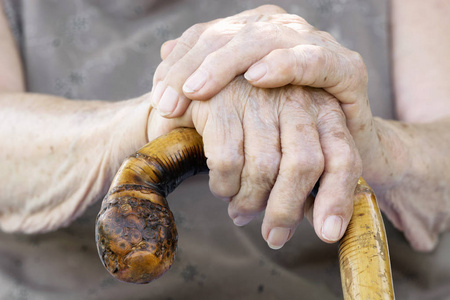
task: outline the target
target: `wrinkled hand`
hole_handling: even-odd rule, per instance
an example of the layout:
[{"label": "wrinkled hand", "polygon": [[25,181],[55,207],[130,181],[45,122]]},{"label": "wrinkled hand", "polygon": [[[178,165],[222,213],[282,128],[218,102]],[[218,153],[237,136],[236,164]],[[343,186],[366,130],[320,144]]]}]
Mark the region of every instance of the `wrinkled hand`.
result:
[{"label": "wrinkled hand", "polygon": [[289,240],[303,217],[313,207],[305,201],[320,176],[320,188],[315,201],[312,214],[315,231],[320,238],[327,242],[336,242],[343,234],[351,216],[353,206],[352,197],[357,181],[361,173],[361,162],[352,138],[346,127],[344,115],[337,100],[321,89],[305,88],[292,86],[276,89],[261,89],[253,87],[242,78],[238,78],[209,101],[202,102],[196,101],[191,104],[183,118],[167,119],[152,110],[148,126],[149,140],[180,126],[194,126],[203,137],[208,166],[210,170],[210,188],[215,195],[229,201],[229,215],[237,225],[245,225],[266,208],[262,229],[263,237],[273,249],[280,248]]},{"label": "wrinkled hand", "polygon": [[344,113],[347,127],[355,142],[363,161],[365,178],[379,186],[390,184],[393,178],[400,177],[403,170],[399,167],[385,167],[384,147],[377,135],[381,132],[375,127],[367,92],[367,72],[364,62],[359,54],[340,45],[330,34],[316,29],[299,16],[288,14],[282,9],[276,6],[265,5],[227,18],[195,25],[189,29],[178,39],[166,42],[161,49],[162,62],[156,70],[152,95],[153,106],[166,118],[181,116],[192,99],[197,100],[207,100],[216,94],[236,76],[242,73],[249,83],[256,87],[273,88],[289,85],[308,86],[321,88],[339,100],[341,108]]},{"label": "wrinkled hand", "polygon": [[[440,154],[429,155],[428,141],[435,138],[430,132],[441,132],[439,126],[428,132],[420,126],[409,126],[405,124],[372,117],[367,92],[367,71],[360,55],[340,45],[327,33],[319,31],[298,16],[286,14],[281,8],[274,6],[263,6],[231,17],[193,26],[178,39],[166,42],[161,49],[162,62],[155,73],[152,102],[161,114],[169,118],[182,115],[190,103],[189,99],[206,100],[216,94],[237,75],[243,74],[249,83],[256,87],[270,88],[284,86],[288,84],[321,88],[339,100],[341,109],[344,113],[346,125],[359,151],[364,167],[363,176],[376,192],[381,208],[396,227],[403,231],[414,249],[428,252],[436,245],[438,233],[448,227],[447,219],[442,217],[441,207],[446,198],[442,189],[436,189],[435,183],[443,180],[430,175],[428,157],[434,162]],[[313,220],[318,236],[325,240],[321,234],[321,221]],[[432,199],[437,199],[436,204],[424,203],[422,199]],[[275,185],[270,198],[275,200],[278,192]],[[309,100],[316,101],[316,97],[308,90]],[[315,208],[313,215],[317,216],[322,208]],[[435,163],[433,169],[440,170],[442,166]],[[325,170],[327,168],[327,156],[324,151]],[[326,148],[321,140],[322,150]],[[272,206],[269,199],[268,210]],[[319,197],[315,203],[322,201]],[[433,171],[437,174],[444,172]]]},{"label": "wrinkled hand", "polygon": [[154,78],[152,103],[165,117],[177,117],[183,114],[191,100],[207,100],[216,94],[238,75],[245,73],[245,78],[254,86],[268,88],[278,87],[290,84],[323,88],[338,99],[341,103],[348,121],[349,128],[352,133],[364,125],[368,118],[367,73],[364,63],[360,55],[340,45],[330,34],[316,29],[299,16],[288,14],[282,9],[276,6],[265,5],[230,17],[192,26],[178,39],[166,42],[161,49],[162,62],[157,69]]}]

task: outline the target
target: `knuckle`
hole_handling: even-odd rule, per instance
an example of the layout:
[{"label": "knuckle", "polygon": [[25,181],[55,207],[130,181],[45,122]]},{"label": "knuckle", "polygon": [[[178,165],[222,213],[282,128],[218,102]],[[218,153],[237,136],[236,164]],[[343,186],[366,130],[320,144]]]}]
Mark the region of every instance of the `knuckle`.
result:
[{"label": "knuckle", "polygon": [[296,206],[298,205],[291,205],[287,203],[281,205],[279,205],[276,210],[272,210],[270,213],[270,218],[274,224],[278,223],[281,224],[286,227],[291,227],[295,226],[300,223],[303,218],[303,214],[300,212],[304,211],[298,207]]},{"label": "knuckle", "polygon": [[328,130],[338,130],[331,126],[331,124],[341,126],[344,124],[346,118],[344,113],[342,109],[337,101],[333,99],[328,97],[326,94],[325,97],[320,99],[320,103],[322,109],[326,109],[326,111],[320,114],[320,117],[318,121],[318,126],[328,128]]},{"label": "knuckle", "polygon": [[350,52],[349,57],[350,55],[351,60],[353,61],[355,65],[362,67],[364,64],[363,58],[359,52],[349,50]]},{"label": "knuckle", "polygon": [[325,48],[318,46],[312,45],[310,45],[304,48],[305,52],[311,65],[317,67],[322,66],[325,64],[327,57],[328,54]]},{"label": "knuckle", "polygon": [[220,22],[206,29],[202,34],[199,39],[201,43],[208,46],[209,48],[214,49],[221,47],[227,43],[242,29],[244,25],[240,24],[228,24]]},{"label": "knuckle", "polygon": [[226,198],[234,196],[236,192],[227,185],[223,184],[223,182],[219,182],[215,183],[210,180],[210,189],[213,194],[217,197],[221,197]]},{"label": "knuckle", "polygon": [[169,64],[167,60],[163,60],[158,66],[155,71],[153,80],[155,82],[163,80],[171,68],[171,64]]},{"label": "knuckle", "polygon": [[304,18],[294,14],[290,14],[290,17],[292,21],[298,24],[307,25],[309,26],[306,28],[312,28],[310,27],[315,28],[307,22]]},{"label": "knuckle", "polygon": [[355,77],[356,78],[361,82],[367,85],[368,79],[367,69],[364,61],[360,53],[353,51],[351,51],[350,58],[351,62],[354,67],[356,72]]},{"label": "knuckle", "polygon": [[269,18],[271,23],[283,25],[283,27],[286,27],[291,29],[297,32],[297,33],[301,33],[305,35],[309,35],[317,30],[303,18],[297,15],[293,14],[283,13],[278,13],[280,14],[275,14],[270,16]]},{"label": "knuckle", "polygon": [[193,36],[197,37],[201,35],[210,25],[207,23],[198,23],[193,25],[185,31],[183,35],[189,36]]},{"label": "knuckle", "polygon": [[326,63],[327,59],[327,54],[323,48],[319,46],[311,45],[299,46],[296,51],[293,52],[294,56],[295,68],[297,70],[301,70],[301,83],[307,85],[313,85],[318,78],[318,74],[324,67]]},{"label": "knuckle", "polygon": [[336,172],[340,172],[344,171],[349,172],[355,172],[359,174],[362,170],[362,164],[358,154],[354,149],[350,143],[344,143],[338,147],[340,148],[335,147],[335,151],[332,155],[334,157],[327,162],[327,169],[334,173]]},{"label": "knuckle", "polygon": [[321,174],[324,168],[324,157],[322,153],[320,152],[311,152],[307,157],[307,159],[303,159],[303,161],[301,161],[301,165],[302,169],[314,174]]},{"label": "knuckle", "polygon": [[234,181],[232,184],[225,182],[213,182],[213,181],[210,176],[209,186],[210,190],[214,197],[221,199],[226,202],[230,203],[231,199],[236,196],[239,192],[239,185],[234,184]]},{"label": "knuckle", "polygon": [[267,60],[270,64],[276,71],[276,76],[279,77],[284,78],[290,81],[294,81],[294,73],[296,69],[292,67],[295,62],[295,55],[293,55],[293,49],[278,49],[274,50],[268,55]]},{"label": "knuckle", "polygon": [[297,155],[292,159],[290,159],[290,164],[284,170],[284,174],[288,176],[298,176],[299,174],[306,173],[315,175],[319,176],[323,172],[325,161],[322,152],[318,151],[305,151],[303,154]]},{"label": "knuckle", "polygon": [[239,170],[242,166],[242,157],[239,157],[241,156],[234,154],[230,154],[222,153],[212,157],[208,157],[207,162],[208,168],[217,172],[224,174],[230,174],[236,172],[236,170]]},{"label": "knuckle", "polygon": [[178,44],[182,45],[189,49],[193,47],[198,40],[201,35],[206,29],[209,25],[206,23],[199,23],[192,26],[185,31],[181,36],[178,41]]},{"label": "knuckle", "polygon": [[265,13],[286,13],[286,11],[282,8],[279,6],[271,4],[265,4],[267,5],[263,5],[256,8],[257,11]]},{"label": "knuckle", "polygon": [[263,44],[270,43],[275,43],[279,39],[280,33],[280,28],[276,24],[265,22],[256,22],[252,23],[246,24],[242,32],[244,37],[247,39],[250,37],[252,42],[265,43]]},{"label": "knuckle", "polygon": [[271,188],[274,182],[279,169],[280,156],[276,155],[269,154],[271,155],[258,155],[250,157],[246,157],[245,160],[248,165],[248,171],[246,177],[248,181],[259,186],[261,186],[267,189]]},{"label": "knuckle", "polygon": [[335,38],[328,32],[324,31],[319,31],[318,29],[318,35],[320,36],[324,39],[332,42],[335,43],[337,42]]},{"label": "knuckle", "polygon": [[232,201],[232,207],[233,212],[239,215],[253,215],[258,213],[264,210],[265,208],[265,202],[257,201],[252,201],[251,198],[247,198],[249,199],[242,199],[242,201]]}]

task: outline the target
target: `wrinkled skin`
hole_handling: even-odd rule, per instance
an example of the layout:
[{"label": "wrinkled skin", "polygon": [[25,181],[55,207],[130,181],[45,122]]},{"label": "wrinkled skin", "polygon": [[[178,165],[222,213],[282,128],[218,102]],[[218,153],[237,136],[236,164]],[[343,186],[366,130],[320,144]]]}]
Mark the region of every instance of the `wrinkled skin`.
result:
[{"label": "wrinkled skin", "polygon": [[[316,144],[320,132],[331,132],[342,117],[330,117],[336,122],[318,122],[319,111],[334,111],[331,116],[339,114],[337,102],[325,101],[334,107],[317,109],[317,105],[293,101],[278,107],[269,100],[268,104],[257,102],[262,108],[257,114],[235,98],[213,110],[217,106],[210,105],[201,110],[197,104],[191,106],[184,119],[168,121],[160,119],[150,108],[150,100],[146,94],[135,99],[112,103],[105,101],[72,101],[55,96],[31,94],[25,91],[19,55],[5,20],[0,23],[0,29],[5,37],[0,46],[4,55],[0,65],[9,71],[0,81],[0,124],[7,129],[0,132],[2,141],[14,141],[0,146],[2,161],[0,172],[1,194],[0,226],[3,231],[32,233],[54,230],[68,224],[83,212],[86,207],[103,196],[120,164],[127,155],[134,152],[156,135],[177,125],[199,125],[209,149],[209,164],[217,170],[211,174],[211,184],[214,193],[221,196],[220,178],[224,178],[223,185],[237,196],[231,198],[230,210],[236,224],[243,225],[265,205],[264,195],[272,184],[264,184],[271,177],[252,168],[267,164],[277,164],[284,157],[299,164],[279,164],[288,167],[288,171],[278,172],[268,203],[268,215],[274,215],[266,224],[290,226],[301,218],[303,211],[296,211],[295,218],[288,214],[289,225],[276,220],[276,194],[295,195],[282,207],[278,215],[282,218],[287,207],[302,207],[302,196],[291,190],[309,190],[312,179],[305,179],[304,185],[281,184],[293,179],[280,174],[291,174],[295,177],[299,171],[291,165],[313,170],[300,174],[300,178],[307,178],[306,173],[316,176],[320,168],[305,159],[310,144]],[[347,91],[357,102],[348,101],[328,88],[327,92],[334,95],[341,103],[347,126],[359,151],[364,166],[363,176],[376,191],[382,209],[417,250],[430,251],[436,246],[439,233],[449,229],[450,165],[448,150],[450,146],[448,73],[450,61],[447,55],[450,43],[445,37],[450,7],[446,1],[395,0],[393,14],[395,20],[393,41],[395,72],[394,84],[399,116],[408,123],[372,118],[366,93],[365,70],[358,55],[352,55],[355,68],[346,68],[350,73],[334,73],[356,79]],[[227,96],[245,98],[250,94],[271,97],[268,91],[257,91],[234,83],[215,98],[223,102]],[[303,136],[300,143],[297,130],[286,130],[293,126],[284,121],[290,115],[299,124],[318,124],[319,133],[311,126],[307,137]],[[352,146],[343,139],[337,139],[346,150],[329,152],[349,158],[340,161],[344,170],[355,161]],[[169,62],[169,53],[185,53],[174,51],[184,43],[168,42],[163,50],[163,60]],[[292,233],[290,227],[286,227],[271,244],[278,248]],[[336,193],[341,199],[346,192],[336,181],[335,188],[326,189],[322,184],[322,194]],[[321,206],[317,198],[314,213],[315,230],[322,239],[322,224],[316,216]],[[256,181],[226,168],[232,164],[243,165],[244,174],[256,174]],[[235,200],[241,190],[256,196],[249,196],[246,204]],[[191,31],[194,43],[205,30]],[[258,159],[254,152],[263,152],[261,157],[270,156],[274,161]],[[262,181],[252,191],[246,182]],[[343,181],[350,183],[355,174],[350,172],[348,178],[342,176]],[[324,167],[328,166],[326,152],[322,152]],[[320,155],[314,152],[311,157],[321,163]],[[243,147],[233,147],[244,137]],[[304,145],[299,156],[291,154]],[[286,143],[292,143],[287,151],[281,152]],[[274,96],[284,94],[285,90],[272,92]],[[259,118],[260,111],[271,118]],[[273,175],[275,167],[265,166]],[[274,62],[285,56],[272,56]],[[274,14],[270,10],[256,15]],[[320,33],[309,27],[309,33]],[[347,205],[336,206],[340,211]],[[272,124],[279,117],[278,126]],[[257,87],[259,81],[250,81]],[[284,13],[276,8],[275,14]],[[267,228],[264,237],[268,240]],[[180,93],[184,82],[180,82]],[[285,190],[278,186],[289,186]],[[294,90],[288,94],[297,95]],[[278,115],[271,111],[277,109]]]},{"label": "wrinkled skin", "polygon": [[[243,74],[249,83],[256,87],[271,88],[284,86],[289,84],[322,88],[338,100],[346,119],[346,125],[360,153],[364,168],[363,176],[376,191],[381,207],[397,228],[403,231],[414,249],[422,251],[431,251],[436,246],[439,233],[449,229],[450,222],[448,178],[447,171],[450,163],[446,154],[450,141],[448,132],[450,107],[450,91],[447,79],[450,61],[444,58],[450,46],[449,41],[441,38],[445,33],[437,28],[446,28],[449,5],[445,1],[435,0],[428,2],[394,0],[393,5],[393,61],[395,72],[394,85],[398,114],[405,123],[375,118],[371,115],[367,90],[367,70],[360,55],[340,45],[330,34],[316,29],[301,17],[289,14],[279,7],[267,5],[226,18],[192,26],[178,39],[166,42],[161,49],[162,62],[155,73],[152,103],[164,117],[181,116],[191,100],[208,100],[230,82],[236,75]],[[319,237],[325,240],[320,222],[314,221],[315,229]],[[329,165],[325,154],[325,166]]]},{"label": "wrinkled skin", "polygon": [[[272,248],[279,248],[290,238],[304,215],[305,202],[310,192],[319,178],[321,187],[317,196],[313,215],[315,227],[318,234],[324,241],[333,242],[342,236],[352,213],[352,195],[358,179],[361,174],[361,163],[357,150],[345,125],[345,118],[337,100],[322,90],[290,86],[272,90],[255,88],[239,77],[209,102],[193,102],[184,118],[169,120],[163,118],[153,110],[150,116],[149,129],[149,140],[178,126],[194,126],[203,137],[208,166],[210,170],[210,188],[215,195],[229,201],[229,215],[237,225],[244,225],[266,208],[262,229],[262,235]],[[342,224],[332,230],[335,235],[330,238],[323,235],[324,217],[332,214],[341,220]],[[305,208],[312,209],[309,203]]]},{"label": "wrinkled skin", "polygon": [[[166,117],[180,117],[190,102],[189,98],[199,100],[206,100],[215,95],[236,76],[245,72],[245,79],[255,87],[269,88],[280,87],[290,84],[301,86],[307,85],[322,88],[336,99],[323,104],[324,110],[339,111],[345,113],[345,121],[339,126],[346,126],[351,134],[361,136],[356,141],[368,148],[373,146],[367,139],[366,131],[372,129],[367,124],[372,119],[367,94],[367,72],[360,55],[340,45],[330,34],[318,30],[309,24],[301,17],[288,14],[278,6],[266,5],[230,17],[192,26],[178,39],[166,42],[161,49],[162,62],[155,72],[151,101],[160,114]],[[335,123],[319,120],[320,130],[313,128],[302,133],[304,141],[317,141],[317,136],[321,136],[319,143],[312,147],[305,143],[312,153],[302,158],[291,156],[284,160],[290,165],[296,165],[295,169],[302,169],[305,177],[311,167],[313,175],[325,166],[321,191],[316,202],[314,227],[319,238],[327,242],[337,241],[343,234],[348,223],[351,210],[347,207],[353,188],[348,184],[360,170],[361,166],[351,168],[355,159],[353,154],[339,146],[339,138],[342,128],[336,129]],[[229,213],[237,225],[244,225],[251,220],[252,216],[231,206]],[[318,118],[311,111],[302,107],[294,110],[302,120]],[[278,235],[276,249],[284,244],[280,241],[289,238],[291,230],[282,226]],[[265,75],[258,79],[251,76],[252,69],[261,69],[261,65],[265,66]],[[265,198],[256,192],[247,192],[249,199]],[[268,156],[260,158],[271,162],[276,156],[273,151]],[[296,171],[290,171],[288,175],[293,177],[287,181],[295,182]],[[250,210],[260,210],[259,206],[248,201],[247,206],[253,206]],[[298,138],[294,134],[289,133],[283,140]],[[253,174],[259,174],[258,168],[250,166]],[[331,201],[333,189],[336,193],[335,200]],[[240,179],[236,174],[229,181]],[[343,143],[353,147],[353,141]],[[322,147],[329,150],[319,154]],[[267,185],[266,190],[270,190],[271,184],[262,183]],[[283,219],[282,211],[276,219]],[[309,181],[303,189],[309,190]],[[364,126],[365,132],[357,133]],[[333,208],[323,209],[327,204]],[[203,77],[204,82],[200,83],[199,77]],[[295,209],[291,214],[299,214]],[[268,232],[275,227],[269,226]],[[254,130],[247,128],[254,135]],[[331,134],[322,135],[323,131]],[[259,116],[255,113],[255,121]],[[250,186],[243,189],[250,190]]]}]

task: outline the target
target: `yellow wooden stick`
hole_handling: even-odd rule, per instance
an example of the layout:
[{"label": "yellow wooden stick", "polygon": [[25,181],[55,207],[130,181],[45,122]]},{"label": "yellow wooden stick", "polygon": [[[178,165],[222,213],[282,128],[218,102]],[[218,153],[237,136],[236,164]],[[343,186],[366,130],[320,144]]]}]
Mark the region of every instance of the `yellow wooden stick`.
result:
[{"label": "yellow wooden stick", "polygon": [[394,294],[388,246],[384,225],[374,192],[364,180],[360,177],[355,191],[353,215],[346,231],[339,245],[339,257],[342,286],[345,299],[394,299]]}]

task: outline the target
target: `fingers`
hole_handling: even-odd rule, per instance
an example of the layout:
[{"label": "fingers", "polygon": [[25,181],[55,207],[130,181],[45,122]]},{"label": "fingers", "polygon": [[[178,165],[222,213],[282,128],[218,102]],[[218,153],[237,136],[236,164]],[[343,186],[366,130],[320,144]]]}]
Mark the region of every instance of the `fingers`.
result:
[{"label": "fingers", "polygon": [[355,52],[348,50],[344,52],[326,47],[314,45],[298,45],[294,47],[286,49],[276,49],[250,67],[244,76],[252,85],[265,88],[270,88],[279,87],[290,84],[324,88],[326,90],[344,103],[354,103],[366,93],[367,79],[366,69],[360,55]]},{"label": "fingers", "polygon": [[151,95],[151,100],[153,108],[155,108],[161,116],[169,117],[173,117],[173,118],[182,116],[191,102],[191,100],[182,95],[182,96],[175,90],[171,87],[166,85],[163,81],[159,81],[153,91]]},{"label": "fingers", "polygon": [[[317,30],[300,17],[283,13],[276,7],[268,6],[251,10],[229,18],[212,22],[205,27],[191,29],[195,33],[178,39],[175,47],[172,41],[167,43],[162,50],[163,58],[174,47],[157,71],[156,82],[164,79],[164,92],[154,94],[154,106],[167,117],[175,117],[181,115],[189,103],[187,99],[206,100],[215,95],[235,77],[245,72],[246,79],[255,86],[266,88],[280,87],[289,84],[324,88],[343,103],[352,134],[362,125],[359,121],[352,125],[353,120],[357,119],[361,111],[367,111],[367,73],[365,65],[360,55],[341,46],[328,33]],[[178,43],[186,38],[188,46],[179,48]],[[193,45],[189,44],[193,40],[198,41]],[[183,55],[178,54],[180,48]],[[165,93],[166,88],[170,91]]]},{"label": "fingers", "polygon": [[[182,38],[178,39],[174,47],[171,41],[163,47],[161,56],[165,57],[166,53],[173,47],[172,51],[157,69],[154,78],[154,85],[164,81],[164,90],[169,89],[170,93],[155,93],[152,101],[154,106],[166,117],[176,117],[180,115],[174,111],[178,106],[178,101],[185,101],[185,99],[206,100],[214,96],[234,78],[238,75],[243,74],[251,65],[274,49],[295,46],[299,41],[295,31],[287,26],[263,21],[270,16],[258,14],[244,17],[245,13],[239,18],[229,18],[204,25],[200,24],[187,31]],[[307,28],[311,28],[308,23],[298,25]]]},{"label": "fingers", "polygon": [[[262,227],[263,236],[271,248],[279,249],[289,240],[298,224],[305,214],[312,221],[317,235],[322,240],[329,243],[335,242],[341,238],[347,226],[352,214],[353,204],[353,196],[357,181],[362,171],[361,160],[352,138],[346,126],[344,115],[338,101],[323,91],[311,89],[307,89],[310,93],[302,96],[300,101],[288,101],[280,116],[280,125],[282,154],[279,173],[267,204],[265,216]],[[314,203],[308,196],[320,176],[320,187]],[[297,102],[304,104],[309,101],[312,106],[303,106]],[[299,112],[304,111],[303,115]]]},{"label": "fingers", "polygon": [[[227,32],[222,32],[223,27],[217,26],[213,26],[204,32],[192,49],[176,62],[167,72],[163,80],[156,83],[164,86],[165,91],[160,97],[157,93],[153,98],[153,103],[164,116],[169,117],[179,117],[175,108],[179,108],[183,104],[187,102],[187,98],[182,91],[179,83],[184,82],[198,67],[201,62],[211,53],[222,47],[230,41],[236,32],[242,28],[243,24],[232,24],[226,27]],[[209,79],[207,73],[198,71],[191,81],[193,88],[201,88],[205,81]],[[211,42],[212,36],[216,38]]]},{"label": "fingers", "polygon": [[[202,33],[208,28],[209,23],[201,23],[193,26],[184,32],[182,36],[175,41],[169,41],[164,44],[161,50],[161,56],[163,60],[156,70],[153,80],[153,84],[151,100],[152,106],[163,116],[170,116],[177,117],[182,115],[191,101],[183,95],[180,96],[179,91],[167,85],[163,80],[164,78],[170,70],[172,65],[183,57],[194,47]],[[175,111],[182,111],[182,114],[174,114]],[[162,102],[159,100],[164,99]]]},{"label": "fingers", "polygon": [[[244,164],[244,147],[243,143],[244,137],[240,119],[237,115],[232,113],[229,108],[229,104],[225,103],[220,107],[215,107],[214,111],[211,111],[205,124],[203,132],[200,128],[196,128],[203,137],[205,154],[209,170],[209,183],[211,192],[217,197],[221,198],[226,201],[228,201],[239,192],[240,186],[242,169]],[[222,121],[225,115],[227,119],[226,122]],[[210,103],[200,103],[207,106]]]},{"label": "fingers", "polygon": [[172,130],[182,127],[188,127],[192,128],[197,124],[193,124],[192,109],[190,106],[182,118],[168,119],[163,117],[153,109],[150,112],[148,121],[147,126],[147,140],[151,141],[160,136],[168,133]]},{"label": "fingers", "polygon": [[241,226],[245,225],[261,212],[265,208],[268,197],[277,177],[281,155],[279,136],[277,111],[270,105],[271,99],[261,99],[259,103],[258,98],[264,98],[265,91],[258,91],[261,96],[257,94],[251,97],[256,101],[249,100],[246,106],[243,121],[244,135],[245,139],[244,144],[245,161],[241,176],[241,183],[239,193],[233,197],[229,205],[228,210],[229,215],[236,225]]},{"label": "fingers", "polygon": [[[176,45],[171,54],[158,67],[154,79],[156,86],[152,99],[152,103],[164,117],[181,117],[190,101],[184,94],[181,89],[181,84],[177,84],[184,82],[197,69],[199,65],[210,53],[227,44],[234,34],[242,28],[243,24],[231,24],[224,29],[224,27],[211,25],[208,29],[202,32],[201,36],[193,37],[193,39],[197,38],[198,40],[193,46],[181,47],[179,51],[187,51],[182,57],[178,56],[182,53],[174,53],[178,50]],[[207,74],[198,71],[194,79],[196,88],[201,86],[205,79],[206,81]],[[177,45],[181,43],[177,40]]]},{"label": "fingers", "polygon": [[[197,42],[202,33],[209,27],[209,23],[200,23],[192,26],[187,30],[183,33],[181,37],[174,41],[169,41],[164,44],[161,50],[161,56],[163,61],[158,67],[155,72],[153,80],[153,86],[154,86],[165,77],[171,66],[184,56],[188,51],[192,49]],[[166,58],[164,56],[167,54]]]},{"label": "fingers", "polygon": [[320,106],[317,127],[320,137],[320,141],[325,159],[324,171],[320,180],[320,187],[314,203],[313,222],[316,233],[319,238],[328,243],[336,242],[343,236],[351,217],[353,209],[353,200],[355,188],[358,180],[362,172],[362,165],[360,157],[352,138],[346,126],[346,120],[338,101],[325,93],[317,94],[316,100]]},{"label": "fingers", "polygon": [[288,99],[280,115],[280,127],[282,154],[278,176],[269,197],[262,226],[262,235],[272,249],[279,249],[290,239],[300,221],[302,220],[305,200],[314,186],[323,171],[324,161],[316,125],[316,113],[310,104],[311,100],[307,94],[302,94],[300,100]]},{"label": "fingers", "polygon": [[[288,47],[294,45],[294,41],[292,37],[293,33],[285,28],[278,25],[265,22],[255,22],[247,25],[237,32],[233,38],[223,47],[218,47],[216,51],[210,53],[202,60],[195,72],[185,80],[183,87],[183,91],[186,96],[192,99],[203,100],[208,99],[215,95],[235,77],[245,72],[251,65],[274,49],[282,47]],[[288,31],[290,32],[282,35],[282,31]]]},{"label": "fingers", "polygon": [[[224,19],[219,19],[206,23],[197,24],[188,29],[181,37],[174,41],[169,41],[164,44],[161,49],[161,56],[163,61],[158,67],[154,75],[153,86],[156,87],[161,82],[163,82],[160,93],[153,93],[152,104],[162,115],[168,118],[178,117],[182,115],[190,101],[183,93],[182,86],[186,80],[198,67],[208,54],[213,52],[227,44],[245,24],[259,21],[264,19],[268,15],[278,13],[284,13],[284,10],[274,5],[265,5],[255,9],[241,12],[240,14]],[[200,88],[202,83],[208,75],[199,71],[191,81],[191,87],[196,88]],[[212,96],[203,99],[210,99]]]},{"label": "fingers", "polygon": [[[188,47],[178,49],[178,54],[171,59],[175,61],[188,52],[197,41],[201,34],[208,28],[208,27],[224,19],[219,19],[209,22],[195,25],[188,29],[179,39],[166,41],[161,47],[161,56],[162,60],[165,60],[176,46],[178,40],[181,40],[183,44]],[[287,13],[284,9],[275,5],[263,5],[251,10],[247,10],[225,19],[225,23],[230,24],[235,24],[239,23],[244,24],[262,20],[266,15],[281,14]]]}]

